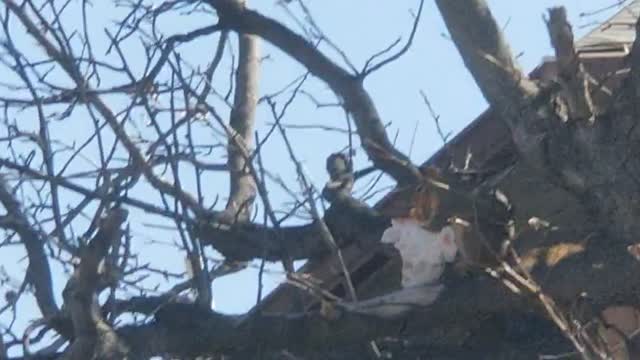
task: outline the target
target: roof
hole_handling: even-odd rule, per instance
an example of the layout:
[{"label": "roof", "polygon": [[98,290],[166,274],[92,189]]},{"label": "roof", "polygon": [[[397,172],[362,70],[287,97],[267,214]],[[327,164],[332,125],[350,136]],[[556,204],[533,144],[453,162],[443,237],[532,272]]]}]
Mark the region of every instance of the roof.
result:
[{"label": "roof", "polygon": [[576,46],[582,54],[597,52],[599,56],[607,55],[603,53],[612,53],[621,52],[628,53],[629,49],[635,38],[635,26],[640,13],[640,1],[634,0],[609,19],[594,29],[584,37],[576,42]]},{"label": "roof", "polygon": [[[635,25],[640,13],[640,0],[634,0],[610,19],[605,22],[575,43],[586,71],[599,83],[594,99],[597,103],[605,100],[620,84],[625,74],[625,58],[635,37]],[[581,208],[563,191],[535,178],[529,169],[519,164],[499,185],[509,195],[512,203],[517,204],[516,222],[524,223],[532,216],[553,220],[557,224],[574,224],[584,218]],[[473,154],[473,164],[479,168],[507,156],[513,156],[516,152],[510,133],[504,122],[492,109],[488,109],[473,121],[449,142],[447,148],[440,149],[425,164],[447,167],[450,161],[462,165],[469,149]],[[360,297],[365,298],[381,295],[399,286],[401,265],[399,257],[392,257],[359,247],[356,243],[342,250],[345,263]],[[289,285],[283,283],[264,299],[258,308],[267,312],[286,312],[311,308],[319,306],[312,297]],[[311,259],[299,271],[309,274],[337,296],[346,296],[346,286],[341,268],[335,256],[328,256],[321,259]],[[550,57],[530,73],[531,78],[543,81],[555,78],[557,70],[554,60]],[[550,236],[550,243],[555,240]],[[522,242],[527,243],[526,237]]]}]

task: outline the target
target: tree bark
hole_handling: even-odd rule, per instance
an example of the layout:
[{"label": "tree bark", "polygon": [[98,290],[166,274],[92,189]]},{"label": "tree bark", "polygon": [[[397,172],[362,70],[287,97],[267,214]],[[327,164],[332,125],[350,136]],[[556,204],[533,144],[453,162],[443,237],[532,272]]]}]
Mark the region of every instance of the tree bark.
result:
[{"label": "tree bark", "polygon": [[512,55],[510,48],[484,0],[463,0],[457,1],[437,0],[436,3],[452,38],[466,66],[473,76],[478,86],[489,103],[500,111],[512,113],[517,111],[518,106],[526,102],[537,94],[538,88],[520,69]]},{"label": "tree bark", "polygon": [[[258,87],[260,59],[259,40],[257,36],[245,34],[238,34],[239,44],[239,63],[236,71],[234,103],[231,113],[229,123],[234,132],[228,142],[228,166],[230,174],[230,194],[226,209],[227,215],[231,219],[230,223],[239,222],[246,222],[250,217],[252,204],[256,194],[256,184],[248,167],[246,155],[252,154],[256,106],[258,98]],[[238,1],[242,6],[246,6],[244,1]]]},{"label": "tree bark", "polygon": [[[581,102],[567,100],[567,96],[552,87],[540,89],[523,75],[516,65],[499,29],[484,0],[471,0],[451,1],[439,0],[437,3],[453,39],[473,77],[492,107],[498,111],[511,130],[513,138],[522,158],[544,178],[574,195],[588,211],[596,228],[610,235],[610,241],[620,241],[629,244],[636,239],[640,229],[634,220],[640,214],[636,204],[640,201],[639,187],[640,165],[634,149],[640,138],[632,117],[630,103],[604,104],[598,106],[609,110],[596,117],[593,122],[586,122],[581,118],[570,118],[561,104]],[[563,65],[573,64],[576,72],[575,59],[560,58]],[[573,99],[584,98],[590,94],[576,93],[567,95]],[[566,87],[566,91],[588,91],[583,87]],[[586,110],[574,109],[573,113],[584,114]],[[555,42],[559,46],[569,46],[569,44],[559,44],[555,35]]]},{"label": "tree bark", "polygon": [[98,231],[80,255],[80,263],[74,274],[68,282],[63,292],[63,297],[72,321],[74,333],[74,338],[62,356],[62,360],[79,360],[99,358],[110,359],[124,358],[130,349],[120,340],[114,330],[102,317],[98,303],[97,295],[99,280],[98,268],[100,263],[106,256],[112,246],[122,234],[120,228],[127,216],[127,211],[120,209],[111,209],[101,221]]}]

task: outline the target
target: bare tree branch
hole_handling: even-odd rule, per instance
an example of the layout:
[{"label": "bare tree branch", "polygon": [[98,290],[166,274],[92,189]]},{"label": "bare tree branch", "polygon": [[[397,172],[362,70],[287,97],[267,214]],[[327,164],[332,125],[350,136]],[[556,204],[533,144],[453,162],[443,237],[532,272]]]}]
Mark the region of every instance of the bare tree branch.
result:
[{"label": "bare tree branch", "polygon": [[92,104],[113,130],[119,140],[128,151],[135,165],[139,171],[143,173],[150,183],[160,191],[175,197],[185,204],[193,211],[197,214],[202,215],[207,212],[193,197],[165,181],[154,174],[152,169],[148,164],[144,156],[120,124],[112,110],[93,92],[82,75],[77,68],[73,66],[74,62],[65,52],[55,47],[28,16],[25,11],[12,0],[3,0],[9,9],[19,18],[22,24],[32,35],[45,50],[52,59],[55,59],[82,92],[87,101]]},{"label": "bare tree branch", "polygon": [[[484,0],[462,0],[458,1],[436,0],[439,9],[451,36],[466,66],[471,73],[484,96],[490,104],[501,111],[517,113],[519,106],[536,95],[538,90],[536,85],[523,74],[513,57],[500,28],[493,17],[488,6]],[[518,119],[508,119],[513,122]]]},{"label": "bare tree branch", "polygon": [[583,67],[575,50],[572,30],[567,18],[566,9],[562,7],[558,7],[549,9],[549,18],[547,21],[547,25],[551,39],[552,46],[554,47],[559,70],[559,79],[564,89],[564,95],[567,101],[570,119],[586,119],[593,122],[594,110],[590,92],[588,77]]},{"label": "bare tree branch", "polygon": [[42,315],[46,317],[51,317],[58,313],[58,307],[54,299],[53,290],[52,277],[49,263],[44,247],[45,243],[42,236],[29,222],[23,211],[19,202],[10,189],[8,184],[2,175],[0,175],[0,201],[6,210],[8,216],[12,217],[10,225],[12,229],[18,233],[25,246],[29,260],[29,282],[34,285],[36,299]]},{"label": "bare tree branch", "polygon": [[80,264],[64,289],[63,296],[72,320],[75,337],[63,356],[64,360],[77,360],[95,358],[121,358],[127,351],[127,347],[120,341],[112,328],[103,319],[98,305],[97,294],[99,279],[99,266],[112,246],[121,235],[120,228],[122,223],[126,220],[127,212],[121,209],[112,209],[101,222],[98,231],[80,256]]},{"label": "bare tree branch", "polygon": [[[507,311],[511,314],[531,311],[532,307],[528,299],[520,297],[503,288],[499,282],[485,277],[465,278],[452,277],[445,283],[446,289],[430,308],[417,310],[405,318],[393,320],[342,312],[332,321],[317,313],[297,314],[258,314],[239,322],[239,318],[211,312],[203,312],[190,304],[168,304],[156,313],[156,322],[145,325],[123,327],[117,331],[137,350],[150,352],[147,356],[164,352],[178,354],[210,354],[224,352],[232,354],[239,349],[244,349],[250,353],[257,350],[246,346],[262,346],[266,349],[288,349],[298,353],[312,352],[324,348],[329,344],[339,346],[389,336],[406,336],[410,334],[420,334],[431,344],[447,344],[443,333],[461,331],[480,324],[482,320],[476,315]],[[571,261],[537,271],[534,276],[550,271],[557,275],[569,267],[585,271],[590,277],[581,277],[580,282],[572,282],[568,274],[548,280],[544,286],[545,292],[559,303],[571,304],[581,289],[586,289],[595,308],[616,298],[626,303],[635,297],[632,286],[627,287],[628,291],[613,294],[606,291],[606,285],[600,281],[630,266],[637,267],[630,256],[621,264],[617,264],[603,272],[595,269],[586,261]],[[151,305],[139,305],[129,310],[147,312],[161,305],[156,303]],[[629,274],[625,279],[638,283],[633,275]],[[250,337],[257,340],[247,344],[246,337]],[[578,257],[585,259],[591,255],[585,254]],[[549,330],[554,326],[549,322]]]},{"label": "bare tree branch", "polygon": [[394,42],[394,44],[388,48],[381,52],[372,56],[365,64],[363,69],[361,72],[361,77],[365,77],[383,67],[393,62],[398,59],[408,51],[412,44],[419,24],[422,11],[424,3],[424,0],[421,0],[419,6],[417,13],[414,16],[414,20],[412,28],[410,33],[409,38],[404,46],[396,53],[383,60],[376,64],[372,65],[371,64],[374,59],[380,56],[392,48],[397,42]]},{"label": "bare tree branch", "polygon": [[[338,53],[336,62],[284,25],[247,8],[243,0],[173,1],[124,0],[117,3],[126,13],[106,27],[101,43],[96,43],[89,1],[3,0],[0,66],[10,74],[0,81],[0,144],[4,152],[0,160],[1,250],[25,245],[29,270],[19,275],[0,273],[4,301],[0,308],[3,351],[31,359],[142,358],[289,358],[328,359],[327,352],[355,346],[360,357],[367,341],[374,341],[384,350],[413,347],[416,338],[432,356],[472,358],[489,348],[495,358],[533,358],[569,345],[545,314],[581,348],[603,349],[592,334],[604,329],[598,316],[613,303],[632,307],[638,304],[638,262],[626,252],[638,237],[639,169],[636,100],[639,94],[638,45],[634,46],[630,83],[605,107],[591,103],[569,27],[563,10],[552,10],[549,25],[561,72],[555,83],[534,83],[521,73],[484,0],[437,1],[454,41],[492,109],[486,115],[506,121],[519,154],[503,137],[481,147],[501,146],[497,157],[482,160],[485,165],[500,163],[502,171],[451,167],[451,173],[439,173],[429,166],[444,163],[442,156],[418,170],[391,143],[379,114],[363,84],[366,74],[400,57],[417,40],[421,0],[407,44],[394,55],[389,54],[399,41],[371,58],[360,73],[319,28],[303,1],[298,2],[312,30],[308,38],[326,42]],[[411,304],[412,313],[392,319],[352,313],[345,298],[384,303],[397,287],[399,258],[379,241],[389,224],[389,217],[409,213],[436,230],[451,220],[466,224],[469,236],[456,242],[464,262],[448,268],[438,280],[445,288],[427,308]],[[505,245],[505,217],[491,216],[495,203],[483,197],[488,192],[498,197],[497,183],[506,183],[528,199],[538,194],[525,178],[531,174],[511,161],[520,154],[545,175],[575,196],[575,205],[588,214],[587,224],[534,222],[552,235],[527,234]],[[341,106],[345,111],[348,129],[338,135],[349,154],[331,154],[326,165],[330,180],[319,195],[286,136],[271,136],[302,93],[318,107]],[[267,261],[282,261],[287,274],[285,288],[245,315],[233,316],[214,311],[212,287],[216,278],[252,266],[252,259],[262,259],[258,287],[262,286]],[[257,101],[258,62],[275,60],[267,55],[260,59],[256,39],[266,40],[305,68],[300,77]],[[355,181],[378,167],[400,184],[395,213],[382,202],[372,206],[352,196]],[[284,139],[303,190],[294,189],[266,157],[274,138]],[[350,115],[355,121],[362,145],[374,166],[355,172]],[[328,85],[339,98],[333,105],[302,89],[311,74]],[[270,105],[274,121],[269,132],[254,145],[256,107]],[[154,251],[161,247],[186,259],[177,269],[165,264]],[[485,121],[447,145],[452,153],[485,128]],[[293,199],[279,208],[266,189],[273,183]],[[263,222],[252,222],[250,209],[257,194],[265,206]],[[614,350],[627,346],[640,326],[640,319],[633,329],[619,334]],[[43,316],[20,313],[33,293]],[[61,310],[55,305],[55,278],[66,282]],[[221,178],[231,184],[226,206],[215,189]],[[183,19],[184,32],[169,34],[163,23]],[[510,339],[514,326],[526,331],[518,347]],[[303,273],[293,273],[293,260],[310,259]],[[309,124],[307,128],[342,131],[331,124]],[[239,51],[227,41],[231,30],[240,38]],[[193,51],[192,44],[210,50],[208,57]],[[521,320],[523,314],[543,323],[540,327]],[[73,120],[87,128],[66,132]],[[293,304],[278,303],[287,293],[294,296]],[[276,101],[286,93],[292,93],[279,109]],[[585,116],[593,122],[561,121]],[[126,227],[124,205],[133,213]],[[109,53],[98,59],[100,45]],[[571,240],[588,231],[586,240]],[[82,22],[67,21],[81,13]],[[220,65],[230,72],[219,77]]]},{"label": "bare tree branch", "polygon": [[[250,212],[256,193],[255,181],[246,163],[251,160],[246,158],[244,153],[239,147],[250,151],[252,147],[256,108],[258,96],[259,60],[260,62],[259,40],[255,35],[238,34],[239,42],[238,66],[236,74],[236,84],[233,108],[230,117],[230,127],[235,131],[228,143],[228,165],[230,173],[230,194],[226,209],[229,214],[231,222],[249,220]],[[239,1],[243,7],[245,1]]]},{"label": "bare tree branch", "polygon": [[353,115],[361,141],[370,159],[377,167],[386,172],[400,183],[412,182],[419,178],[419,172],[410,162],[406,156],[393,147],[387,136],[381,120],[370,96],[364,89],[360,80],[357,75],[351,74],[334,63],[307,40],[276,21],[266,17],[254,11],[246,9],[228,0],[209,0],[208,2],[217,10],[221,20],[221,25],[241,33],[255,34],[268,41],[302,64],[314,75],[326,82],[336,94],[342,98],[346,109]]},{"label": "bare tree branch", "polygon": [[[227,258],[239,261],[244,261],[254,259],[264,259],[270,261],[280,261],[284,252],[293,260],[307,259],[320,257],[331,253],[332,249],[327,247],[323,234],[319,230],[319,225],[314,222],[306,225],[282,227],[265,227],[261,225],[249,223],[233,225],[225,230],[213,222],[203,221],[196,227],[196,233],[204,243],[212,246]],[[330,207],[325,213],[324,220],[340,248],[344,247],[355,242],[372,246],[379,243],[380,236],[389,223],[387,219],[365,204],[349,196],[338,195]]]}]

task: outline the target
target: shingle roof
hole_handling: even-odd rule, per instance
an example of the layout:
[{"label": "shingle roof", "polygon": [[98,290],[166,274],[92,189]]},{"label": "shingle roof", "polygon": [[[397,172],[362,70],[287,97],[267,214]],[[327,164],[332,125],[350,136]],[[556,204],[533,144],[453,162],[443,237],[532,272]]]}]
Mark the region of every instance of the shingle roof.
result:
[{"label": "shingle roof", "polygon": [[636,32],[635,27],[637,20],[640,15],[640,0],[635,0],[620,10],[617,14],[594,29],[584,37],[576,42],[576,46],[582,53],[591,52],[628,52],[630,45],[634,41]]}]

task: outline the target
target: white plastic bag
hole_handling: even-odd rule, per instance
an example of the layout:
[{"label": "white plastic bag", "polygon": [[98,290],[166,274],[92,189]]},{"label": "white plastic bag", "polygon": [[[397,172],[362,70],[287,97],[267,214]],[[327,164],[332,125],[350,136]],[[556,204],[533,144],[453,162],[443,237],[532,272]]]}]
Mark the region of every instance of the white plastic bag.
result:
[{"label": "white plastic bag", "polygon": [[382,296],[347,305],[346,308],[352,311],[383,317],[391,317],[400,315],[417,307],[426,307],[435,301],[444,287],[438,281],[444,270],[445,264],[454,260],[458,249],[456,245],[454,229],[449,226],[445,227],[438,233],[432,232],[423,228],[420,223],[412,219],[392,219],[392,226],[384,232],[381,239],[382,243],[390,243],[399,250],[402,261],[402,271],[401,290]]},{"label": "white plastic bag", "polygon": [[437,282],[443,271],[445,263],[453,261],[458,250],[454,240],[455,236],[454,230],[448,226],[443,228],[439,233],[431,232],[421,227],[420,223],[412,219],[392,219],[392,226],[385,231],[381,239],[383,243],[393,244],[398,250],[402,259],[402,284],[404,288]]}]

